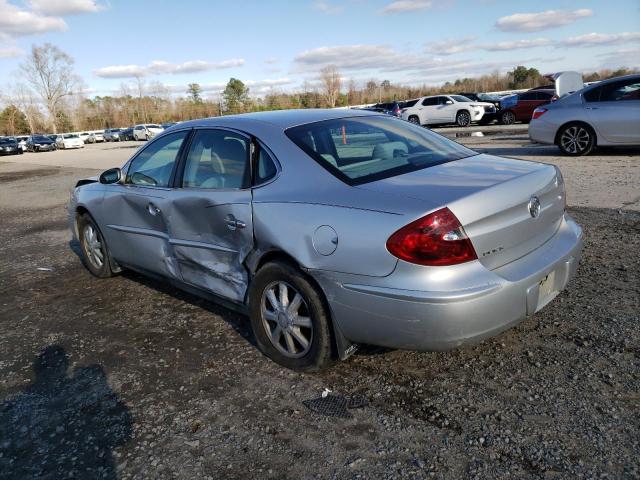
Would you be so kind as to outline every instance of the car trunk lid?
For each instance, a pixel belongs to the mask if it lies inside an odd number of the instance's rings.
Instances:
[[[383,193],[393,193],[422,201],[429,211],[446,206],[457,216],[472,242],[481,263],[490,269],[495,269],[528,254],[551,238],[559,227],[565,208],[564,185],[560,173],[554,166],[532,162],[508,159],[486,155],[478,155],[366,184],[358,187]],[[535,216],[535,204],[534,196],[540,203],[539,213]]]

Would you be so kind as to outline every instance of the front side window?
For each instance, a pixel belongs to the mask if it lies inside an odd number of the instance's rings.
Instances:
[[[147,186],[168,187],[169,185],[173,168],[182,144],[189,131],[180,131],[160,138],[149,145],[133,159],[127,172],[126,183],[136,185]]]
[[[249,143],[245,137],[230,131],[214,129],[197,130],[193,138],[185,164],[182,184],[184,188],[230,189],[246,188],[250,182],[249,161]]]
[[[357,185],[421,169],[475,155],[477,153],[430,131],[403,121],[385,116],[355,117],[324,121],[290,128],[284,132],[295,144],[336,177],[350,185]]]

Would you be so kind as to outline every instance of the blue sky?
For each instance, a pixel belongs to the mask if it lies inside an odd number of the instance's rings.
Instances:
[[[133,84],[137,75],[148,84],[156,82],[181,95],[189,82],[197,82],[205,87],[206,95],[215,95],[232,75],[246,82],[254,94],[263,94],[271,89],[290,90],[317,79],[319,70],[326,64],[337,64],[344,78],[363,83],[372,78],[410,84],[437,84],[460,77],[508,70],[519,64],[536,67],[544,73],[566,70],[590,71],[599,68],[640,67],[640,2],[636,0],[506,0],[382,0],[214,1],[32,0],[0,0],[0,86],[15,82],[15,70],[32,44],[54,43],[75,58],[77,72],[83,79],[89,95],[113,94],[124,84]]]

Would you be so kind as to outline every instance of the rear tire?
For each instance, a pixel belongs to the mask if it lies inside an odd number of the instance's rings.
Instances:
[[[465,110],[464,110],[457,112],[456,119],[456,124],[460,127],[466,127],[470,125],[471,123],[471,116],[469,112]]]
[[[80,216],[77,222],[83,262],[87,269],[95,276],[99,278],[107,278],[115,275],[111,268],[109,251],[105,240],[96,224],[89,214],[84,213]]]
[[[588,155],[593,149],[595,145],[595,134],[591,128],[583,124],[577,123],[572,123],[565,126],[559,131],[557,139],[557,144],[564,155],[573,156],[577,156]]]
[[[516,118],[515,114],[511,111],[503,111],[500,117],[500,120],[501,124],[506,125],[510,125],[515,123],[516,119]]]
[[[257,345],[264,354],[277,363],[287,368],[307,372],[315,372],[327,368],[332,362],[332,336],[330,326],[330,317],[321,292],[294,266],[283,262],[272,262],[265,265],[259,270],[253,280],[249,294],[250,319]]]
[[[408,117],[408,121],[413,124],[419,126],[421,125],[420,121],[418,116],[414,115],[412,115]]]

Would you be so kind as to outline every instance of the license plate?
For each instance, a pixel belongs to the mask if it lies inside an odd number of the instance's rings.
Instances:
[[[538,305],[543,305],[548,298],[555,292],[555,271],[551,271],[545,278],[541,280],[539,284],[539,288]]]

